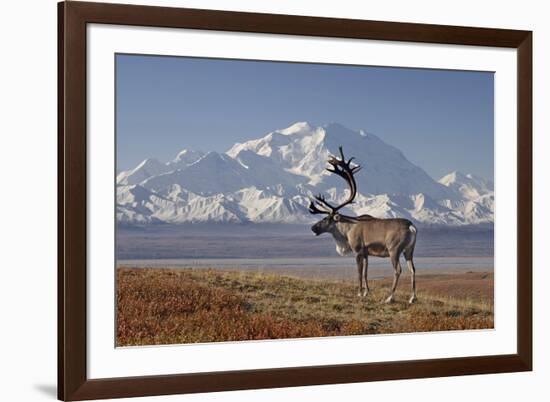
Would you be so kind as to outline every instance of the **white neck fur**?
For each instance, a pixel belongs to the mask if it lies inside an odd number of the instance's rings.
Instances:
[[[349,229],[349,224],[340,222],[336,224],[334,232],[331,232],[336,244],[336,251],[340,256],[344,256],[350,254],[352,250],[350,246],[346,235]]]

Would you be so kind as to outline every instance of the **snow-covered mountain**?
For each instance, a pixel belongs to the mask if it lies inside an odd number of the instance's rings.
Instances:
[[[163,164],[157,160],[153,158],[149,158],[141,162],[138,166],[133,169],[128,171],[124,171],[120,172],[117,176],[117,184],[136,184],[148,178],[156,175],[161,174],[169,170],[168,164]]]
[[[164,164],[153,158],[146,159],[133,169],[128,171],[123,171],[117,174],[117,184],[124,184],[128,185],[137,184],[149,178],[168,172],[184,168],[194,163],[200,159],[205,155],[203,151],[196,151],[184,149],[172,160]]]
[[[302,121],[287,128],[270,133],[262,138],[235,145],[226,153],[232,157],[236,157],[246,149],[276,161],[286,171],[304,177],[309,184],[321,189],[334,187],[341,188],[344,184],[342,180],[326,171],[327,159],[330,154],[338,155],[338,148],[341,144],[348,157],[354,156],[357,163],[363,166],[363,170],[356,177],[359,190],[371,194],[408,194],[423,193],[435,198],[447,198],[453,195],[448,189],[436,182],[424,171],[407,160],[400,150],[383,142],[380,138],[362,131],[354,131],[335,123],[319,127],[314,127]]]
[[[347,156],[364,167],[356,176],[359,193],[355,201],[346,211],[351,214],[369,214],[379,217],[404,217],[427,224],[456,225],[493,223],[494,205],[493,184],[480,178],[455,172],[435,181],[421,168],[408,161],[402,152],[374,135],[361,130],[355,131],[335,123],[322,126],[313,126],[304,121],[270,133],[263,137],[234,145],[225,153],[183,150],[172,160],[164,163],[148,158],[132,170],[120,172],[117,176],[117,220],[127,224],[206,222],[240,223],[245,222],[306,223],[320,219],[306,211],[312,195],[321,192],[336,203],[346,197],[346,186],[342,179],[329,174],[326,170],[328,156],[338,152],[338,146],[342,145]]]
[[[464,174],[458,171],[450,173],[438,180],[438,182],[459,192],[465,199],[474,200],[486,194],[494,192],[494,185],[492,181],[483,179],[470,174]]]

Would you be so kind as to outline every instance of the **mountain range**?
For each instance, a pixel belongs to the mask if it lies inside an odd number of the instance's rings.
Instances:
[[[399,149],[386,143],[375,135],[361,130],[352,130],[336,123],[319,126],[300,121],[287,128],[271,132],[257,139],[235,144],[224,153],[183,149],[174,159],[164,163],[152,158],[143,161],[133,169],[118,173],[116,180],[117,188],[117,221],[123,224],[180,223],[214,222],[219,223],[311,223],[320,218],[309,213],[307,207],[312,196],[319,193],[326,194],[327,199],[337,203],[345,198],[348,190],[344,181],[326,171],[328,156],[337,154],[339,146],[343,146],[345,154],[363,167],[356,177],[358,192],[356,199],[344,212],[352,215],[369,214],[380,218],[404,217],[421,224],[458,226],[493,223],[494,219],[494,190],[492,181],[455,171],[435,181],[421,168],[410,162]]]

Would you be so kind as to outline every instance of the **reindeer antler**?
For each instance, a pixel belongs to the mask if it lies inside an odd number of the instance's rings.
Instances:
[[[328,171],[337,175],[341,177],[346,181],[350,188],[350,194],[347,200],[335,208],[338,210],[349,204],[353,202],[357,192],[357,187],[356,182],[354,178],[354,174],[358,172],[361,168],[361,166],[357,165],[353,167],[351,165],[353,159],[356,159],[352,156],[347,162],[344,155],[342,146],[340,146],[339,149],[341,160],[333,156],[330,157],[328,162],[332,165],[333,169],[327,168]]]
[[[308,208],[309,212],[313,214],[330,214],[331,212],[332,211],[321,209],[319,209],[318,204],[313,201],[311,201]]]
[[[358,172],[362,167],[358,165],[352,167],[351,164],[354,157],[353,157],[346,161],[342,146],[339,146],[340,159],[331,155],[328,160],[328,163],[333,167],[325,169],[330,172],[342,177],[346,182],[350,188],[350,194],[346,201],[337,206],[333,206],[320,194],[314,197],[316,201],[311,201],[309,208],[310,213],[315,214],[323,213],[324,214],[328,214],[336,212],[345,206],[353,202],[357,192],[357,186],[353,175]],[[318,208],[318,206],[325,207],[329,209],[328,211],[324,209],[322,210]]]
[[[315,196],[314,195],[315,201],[311,201],[308,209],[310,213],[315,214],[330,214],[330,213],[335,211],[333,206],[332,206],[326,201],[324,196],[320,194],[319,194]]]

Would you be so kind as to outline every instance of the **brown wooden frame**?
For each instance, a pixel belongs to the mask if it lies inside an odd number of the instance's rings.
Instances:
[[[72,2],[58,3],[58,331],[58,398],[62,400],[77,400],[295,386],[507,372],[532,371],[532,50],[532,32],[525,31],[371,21],[143,6]],[[93,23],[300,35],[499,47],[517,49],[518,185],[518,232],[517,301],[517,354],[506,355],[322,366],[119,378],[88,379],[86,371],[86,255],[86,191],[86,26]]]

